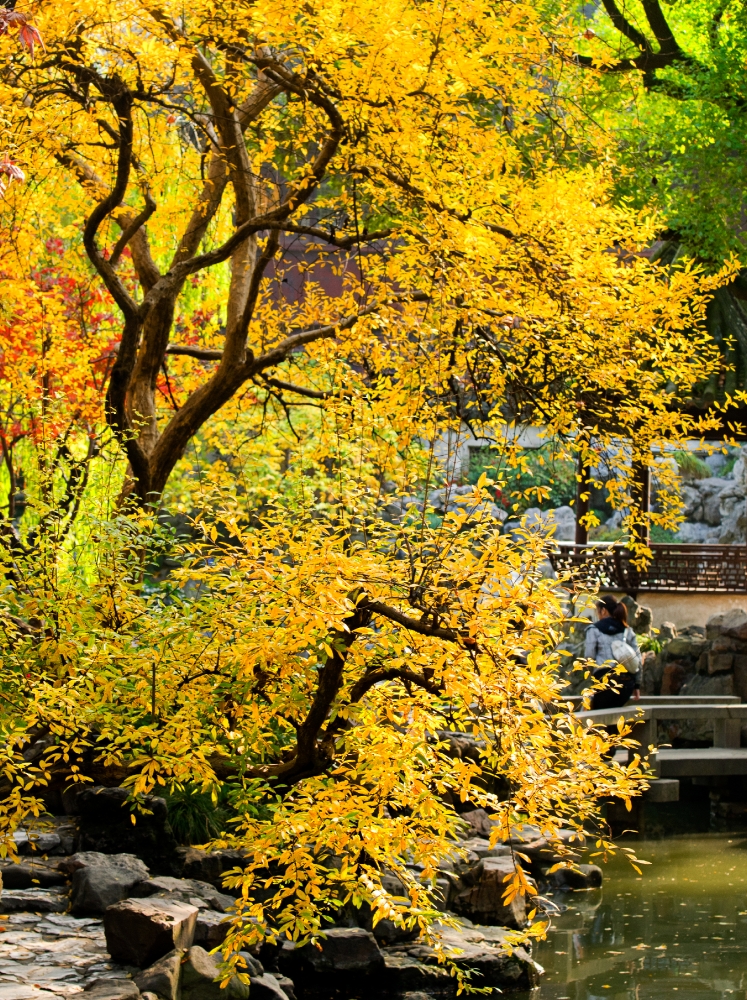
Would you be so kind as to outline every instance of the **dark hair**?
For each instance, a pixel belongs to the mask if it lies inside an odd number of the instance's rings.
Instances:
[[[627,609],[625,604],[617,601],[613,595],[607,594],[597,600],[597,606],[605,608],[611,616],[621,622],[626,627],[628,623],[627,616]]]

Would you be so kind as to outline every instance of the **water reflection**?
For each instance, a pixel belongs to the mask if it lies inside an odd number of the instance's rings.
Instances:
[[[535,956],[547,971],[532,1000],[731,1000],[747,997],[747,839],[704,836],[637,844],[639,855],[653,862],[641,878],[620,860],[607,865],[603,890],[554,896],[567,909],[555,918],[550,936],[536,948]]]

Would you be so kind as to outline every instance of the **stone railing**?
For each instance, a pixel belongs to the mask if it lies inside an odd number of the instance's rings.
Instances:
[[[633,553],[623,545],[608,543],[590,543],[583,545],[570,542],[553,542],[548,552],[551,563],[556,572],[568,573],[581,584],[619,590],[634,594],[640,591],[650,592],[713,593],[747,593],[747,545],[677,544],[651,544],[653,557],[644,570],[633,564]]]

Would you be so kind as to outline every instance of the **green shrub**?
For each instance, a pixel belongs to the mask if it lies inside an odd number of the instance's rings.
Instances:
[[[177,788],[164,796],[167,803],[169,821],[177,841],[182,844],[201,844],[219,836],[225,829],[229,816],[229,811],[221,800],[215,802],[210,792],[205,792],[193,786],[186,785],[182,788]]]
[[[551,444],[535,450],[526,450],[522,456],[525,460],[524,467],[510,467],[501,449],[488,446],[470,449],[470,459],[467,480],[471,484],[476,484],[484,471],[492,478],[501,480],[504,484],[497,493],[497,501],[510,511],[517,502],[521,513],[531,506],[549,510],[575,502],[577,482],[574,462],[555,457]],[[532,490],[540,487],[544,493],[541,500]]]
[[[712,471],[707,464],[690,451],[675,451],[674,456],[677,463],[680,474],[684,479],[703,479],[708,478],[712,475]]]

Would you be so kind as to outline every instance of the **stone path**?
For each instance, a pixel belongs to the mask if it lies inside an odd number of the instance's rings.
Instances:
[[[41,915],[29,913],[12,913],[0,921],[0,1000],[64,1000],[82,993],[85,988],[97,979],[124,979],[129,971],[109,961],[101,920],[94,918],[76,918],[66,914],[52,913]]]

